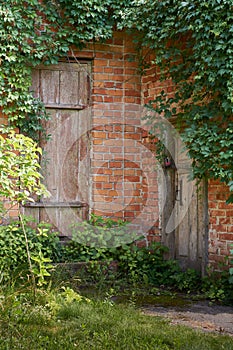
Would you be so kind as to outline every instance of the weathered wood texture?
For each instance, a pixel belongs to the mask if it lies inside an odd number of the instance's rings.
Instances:
[[[190,181],[191,163],[187,155],[183,151],[178,139],[174,144],[174,158],[176,169],[168,169],[167,171],[167,199],[164,210],[163,217],[163,241],[170,249],[170,257],[178,259],[182,268],[194,268],[204,273],[206,262],[206,255],[208,247],[206,237],[208,237],[208,226],[205,187],[203,183],[197,186],[195,181]],[[175,201],[171,200],[175,197]]]
[[[41,145],[43,149],[43,156],[41,161],[43,172],[44,182],[51,195],[50,197],[40,201],[41,205],[36,204],[26,210],[40,221],[51,221],[55,227],[64,234],[69,234],[69,226],[77,219],[83,219],[86,213],[89,201],[89,173],[90,163],[89,140],[89,133],[91,122],[91,116],[89,104],[90,96],[90,64],[63,63],[58,65],[45,67],[40,67],[33,72],[33,79],[32,89],[36,97],[40,98],[49,109],[50,119],[45,125],[47,134],[51,135],[48,141],[43,141]]]

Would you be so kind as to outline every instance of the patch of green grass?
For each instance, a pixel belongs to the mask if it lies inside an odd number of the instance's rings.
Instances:
[[[94,301],[86,302],[85,299],[77,300],[72,300],[72,290],[67,290],[65,299],[61,299],[61,295],[45,295],[45,304],[37,305],[16,303],[14,297],[11,306],[8,304],[5,314],[0,315],[0,350],[22,349],[29,350],[71,350],[75,349],[118,350],[173,350],[218,350],[222,349],[233,350],[233,338],[227,336],[198,332],[182,326],[175,326],[161,318],[143,315],[140,311],[131,306],[117,305],[107,301]]]

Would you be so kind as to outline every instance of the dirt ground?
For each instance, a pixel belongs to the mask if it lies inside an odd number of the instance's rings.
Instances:
[[[191,327],[196,329],[200,329],[207,332],[216,332],[233,336],[233,307],[228,306],[212,305],[205,301],[201,301],[184,307],[173,307],[151,306],[147,306],[143,307],[143,313],[154,316],[161,316],[169,319],[172,324],[179,324]]]

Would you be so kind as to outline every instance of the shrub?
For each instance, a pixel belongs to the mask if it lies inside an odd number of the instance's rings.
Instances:
[[[0,255],[1,277],[1,281],[8,281],[12,275],[25,276],[29,271],[25,239],[23,229],[19,222],[15,221],[10,224],[5,226],[0,226]],[[57,233],[53,232],[48,233],[50,228],[48,225],[41,224],[35,229],[25,224],[25,229],[27,234],[29,247],[32,259],[34,261],[33,265],[34,269],[39,264],[35,261],[39,256],[43,259],[50,261],[56,262],[60,260],[62,248]]]

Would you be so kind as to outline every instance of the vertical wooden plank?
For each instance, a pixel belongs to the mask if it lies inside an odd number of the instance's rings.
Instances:
[[[75,70],[69,70],[69,67],[68,70],[61,70],[60,73],[60,104],[69,105],[79,105],[79,72]]]
[[[178,205],[177,206],[178,210],[177,215],[177,223],[179,224],[177,228],[179,240],[179,255],[185,257],[187,257],[189,252],[189,238],[190,222],[189,193],[190,193],[189,186],[187,182],[187,174],[184,173],[184,170],[178,172],[178,184],[177,201]]]
[[[80,85],[79,92],[79,104],[82,105],[88,105],[89,91],[89,80],[88,71],[84,71],[84,70],[79,72],[79,80],[80,82],[79,87]]]
[[[198,212],[198,206],[197,189],[195,185],[194,184],[194,189],[192,197],[192,200],[190,204],[190,208],[189,229],[189,234],[190,232],[189,239],[189,256],[188,256],[190,263],[190,267],[198,267],[199,263],[198,250],[198,219],[199,221]]]
[[[32,84],[30,90],[31,91],[33,92],[33,96],[36,98],[39,98],[40,96],[40,71],[37,69],[33,69],[32,72]]]
[[[40,97],[42,101],[46,104],[58,104],[59,102],[59,88],[60,90],[59,81],[59,71],[54,70],[42,69],[40,71]]]
[[[90,109],[86,109],[79,112],[80,116],[79,121],[79,153],[78,176],[78,181],[80,189],[79,196],[81,201],[88,203],[89,201],[89,191],[90,181],[89,177],[90,171],[90,141],[89,137],[90,133],[90,124],[91,116]]]
[[[62,111],[62,125],[60,138],[61,148],[60,159],[59,161],[62,168],[61,173],[61,180],[60,187],[61,191],[60,196],[60,201],[79,201],[79,186],[78,179],[79,145],[78,140],[79,136],[79,112],[74,110],[72,111]]]

